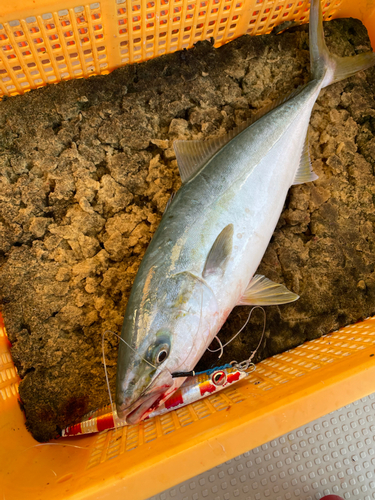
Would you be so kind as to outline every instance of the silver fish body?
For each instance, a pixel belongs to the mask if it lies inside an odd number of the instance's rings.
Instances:
[[[320,90],[319,82],[306,87],[298,96],[267,114],[236,137],[225,147],[189,182],[179,190],[158,227],[140,267],[124,320],[125,340],[144,356],[150,342],[142,333],[147,331],[151,337],[165,328],[169,333],[173,320],[173,340],[168,359],[162,368],[170,373],[191,371],[223,324],[232,309],[238,304],[266,249],[280,215],[287,193],[298,169],[312,107]],[[208,254],[219,234],[227,225],[233,225],[233,250],[223,273],[202,276]],[[131,350],[121,349],[117,369],[126,371],[133,361],[135,367],[145,365],[144,361],[134,356]],[[127,408],[134,398],[135,388],[130,379],[125,382],[131,386],[127,401],[116,401]],[[173,380],[173,390],[183,380]],[[140,333],[136,339],[134,332]]]
[[[181,384],[185,378],[172,378],[173,373],[191,371],[222,326],[232,309],[239,304],[283,303],[299,298],[285,289],[285,301],[258,302],[251,290],[251,281],[267,247],[279,218],[288,190],[292,184],[316,179],[307,164],[306,138],[311,111],[322,87],[345,77],[345,74],[374,64],[374,57],[349,64],[337,75],[340,62],[330,60],[321,34],[312,50],[313,79],[296,94],[270,111],[227,142],[190,174],[167,210],[149,246],[139,269],[126,310],[122,332],[122,337],[130,347],[120,342],[117,377],[117,411],[120,417],[128,416],[128,421],[134,423],[146,417],[149,409],[158,403],[162,404]],[[318,1],[314,0],[312,14],[315,30],[321,29]]]

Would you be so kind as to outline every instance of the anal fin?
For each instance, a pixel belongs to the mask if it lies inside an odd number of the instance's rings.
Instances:
[[[293,185],[303,184],[304,183],[313,181],[319,178],[312,169],[311,162],[309,154],[308,136],[306,135],[304,146],[301,155],[300,164],[293,182]]]
[[[298,295],[291,292],[283,285],[274,282],[261,275],[254,275],[237,305],[258,305],[262,306],[283,304],[292,302],[298,299]]]

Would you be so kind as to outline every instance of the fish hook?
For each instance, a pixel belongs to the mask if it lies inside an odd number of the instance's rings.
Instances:
[[[248,323],[251,317],[253,311],[258,308],[262,310],[264,315],[264,321],[262,334],[258,345],[251,355],[248,359],[241,362],[233,361],[229,363],[240,371],[247,371],[251,366],[253,372],[256,368],[255,365],[252,361],[260,346],[263,340],[266,326],[266,313],[263,307],[259,306],[254,306],[251,310],[245,323],[242,327],[224,346],[218,336],[214,337],[220,345],[219,349],[213,350],[207,348],[210,352],[214,352],[221,351],[219,358],[222,356],[224,348],[230,343],[241,333]],[[184,377],[188,377],[195,376],[196,372],[192,371],[190,372],[178,372],[172,373],[172,378]]]
[[[252,353],[248,359],[241,362],[231,361],[230,364],[231,365],[235,367],[239,370],[242,371],[247,371],[251,366],[252,370],[250,371],[254,371],[256,368],[254,363],[252,363],[252,360],[259,349],[264,337],[266,326],[266,313],[262,306],[255,306],[250,312],[247,322],[250,319],[251,314],[254,310],[254,309],[258,308],[262,310],[264,315],[264,321],[262,334],[259,342],[257,347],[256,348]],[[232,341],[235,337],[233,337],[228,343]],[[246,325],[246,322],[244,326]]]
[[[219,358],[221,357],[223,353],[223,349],[233,341],[244,329],[247,325],[249,321],[254,310],[258,308],[262,310],[264,314],[264,328],[262,336],[264,334],[266,317],[265,314],[266,314],[264,310],[261,306],[254,306],[250,311],[248,317],[246,321],[239,331],[227,342],[223,345],[222,344],[218,337],[217,336],[213,337],[219,342],[220,346],[218,349],[212,350],[208,348],[209,351],[214,353],[215,352],[221,351]]]

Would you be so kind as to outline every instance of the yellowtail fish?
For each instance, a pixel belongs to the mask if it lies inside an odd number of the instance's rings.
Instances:
[[[185,379],[171,376],[176,372],[190,372],[219,331],[234,307],[238,305],[259,305],[282,304],[296,300],[296,294],[262,276],[254,275],[267,247],[279,218],[289,189],[293,185],[313,181],[317,178],[310,165],[307,134],[312,108],[322,89],[375,64],[375,55],[371,52],[343,58],[330,54],[325,44],[320,0],[311,0],[309,35],[310,40],[311,80],[288,97],[275,103],[273,108],[225,136],[205,141],[175,141],[174,146],[183,185],[169,205],[141,263],[125,313],[118,356],[116,405],[118,416],[130,423],[136,423],[147,417],[156,404],[160,406],[177,390]]]
[[[162,405],[155,404],[155,409],[150,408],[147,418],[151,418],[162,415],[170,411],[184,407],[188,404],[193,403],[230,386],[246,377],[248,372],[239,369],[234,366],[227,365],[209,371],[198,373],[194,376],[188,377],[179,389],[173,393],[171,397]],[[84,416],[81,422],[68,427],[62,430],[62,436],[66,437],[103,431],[103,430],[121,427],[127,425],[126,420],[118,417],[115,406],[108,405],[100,410],[93,411]]]

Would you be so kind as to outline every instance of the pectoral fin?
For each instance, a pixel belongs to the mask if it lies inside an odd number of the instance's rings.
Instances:
[[[288,290],[285,286],[274,282],[261,275],[254,275],[239,302],[238,305],[259,305],[263,306],[268,305],[276,305],[288,303],[297,300],[299,296]]]
[[[233,233],[234,231],[233,224],[229,224],[223,229],[216,239],[211,249],[208,254],[202,275],[205,278],[210,275],[218,273],[223,273],[228,260],[232,252],[233,244]]]

